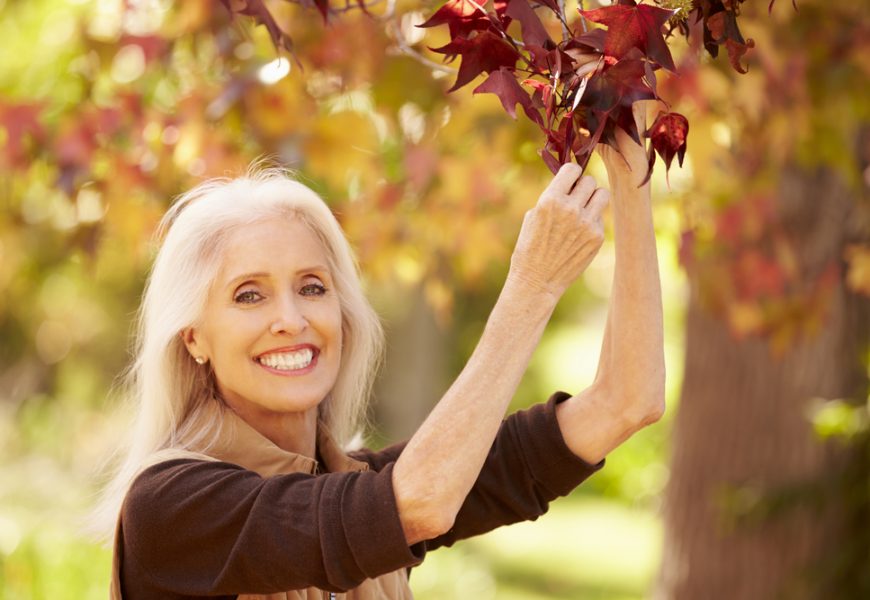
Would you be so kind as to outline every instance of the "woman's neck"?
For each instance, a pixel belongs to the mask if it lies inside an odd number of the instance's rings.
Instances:
[[[250,426],[277,446],[283,450],[311,458],[316,458],[317,407],[304,412],[295,412],[283,413],[243,406],[238,407],[229,405],[230,410],[232,410]]]

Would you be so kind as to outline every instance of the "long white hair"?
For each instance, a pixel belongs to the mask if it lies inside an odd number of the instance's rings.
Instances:
[[[202,313],[213,282],[220,267],[224,245],[230,232],[237,228],[274,218],[297,218],[308,227],[323,244],[341,308],[343,341],[339,374],[330,395],[320,404],[320,417],[338,443],[346,443],[361,424],[383,348],[383,331],[378,317],[363,294],[355,257],[333,213],[317,194],[288,175],[282,168],[255,169],[236,179],[214,179],[205,182],[179,197],[163,218],[157,233],[161,244],[145,289],[138,317],[135,356],[125,380],[125,393],[134,404],[135,416],[129,440],[113,478],[108,483],[93,516],[91,529],[102,538],[110,539],[125,495],[136,474],[163,451],[201,451],[217,440],[221,419],[215,417],[224,407],[216,396],[214,379],[208,368],[196,364],[184,345],[180,332],[196,323]]]

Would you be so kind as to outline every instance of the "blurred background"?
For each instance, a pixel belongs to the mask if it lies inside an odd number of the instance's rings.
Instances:
[[[426,49],[446,43],[445,31],[415,28],[439,3],[403,0],[333,15],[325,26],[317,11],[278,0],[266,3],[294,43],[295,58],[279,57],[266,31],[211,0],[0,0],[0,598],[105,598],[111,555],[79,533],[110,452],[123,442],[128,414],[112,386],[129,360],[131,324],[154,249],[152,230],[173,197],[206,177],[240,174],[253,159],[266,156],[291,167],[332,206],[358,252],[370,297],[387,325],[390,347],[376,394],[369,442],[375,446],[409,436],[470,355],[500,288],[521,219],[551,176],[536,152],[543,142],[534,124],[509,119],[493,95],[472,96],[470,86],[448,96],[456,70]],[[661,79],[659,92],[692,123],[685,165],[653,176],[655,212],[665,311],[668,408],[663,421],[638,434],[609,456],[606,467],[535,523],[518,525],[431,554],[410,579],[417,599],[870,598],[870,432],[868,428],[868,338],[870,334],[870,129],[868,2],[797,2],[747,1],[739,26],[755,43],[745,76],[734,73],[724,57],[699,56],[696,37],[671,43],[682,76]],[[557,388],[577,393],[594,378],[612,276],[613,248],[609,243],[560,305],[514,402],[515,410],[546,399]],[[593,160],[589,171],[604,182],[602,166]]]

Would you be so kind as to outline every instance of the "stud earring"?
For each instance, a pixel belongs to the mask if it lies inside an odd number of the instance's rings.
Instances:
[[[204,365],[207,361],[206,357],[198,356],[194,358],[195,362],[200,365]]]

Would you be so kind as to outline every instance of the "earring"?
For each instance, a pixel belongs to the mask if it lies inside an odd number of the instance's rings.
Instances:
[[[194,358],[195,362],[200,365],[204,365],[207,361],[206,357],[198,356]]]

